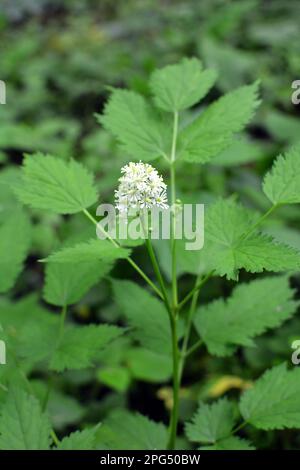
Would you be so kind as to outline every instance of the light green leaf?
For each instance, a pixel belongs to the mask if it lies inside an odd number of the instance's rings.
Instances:
[[[201,63],[197,58],[185,58],[179,63],[174,65],[170,65],[153,72],[150,79],[150,86],[154,97],[154,101],[157,106],[167,112],[176,112],[191,107],[202,99],[213,85],[216,79],[216,72],[213,70],[207,70],[203,71]]]
[[[6,403],[2,406],[0,420],[0,450],[45,450],[49,449],[50,439],[50,425],[48,417],[41,411],[40,406],[36,398],[28,394],[19,387],[9,389],[8,396]]]
[[[242,138],[236,139],[233,140],[232,144],[219,154],[212,160],[212,164],[218,166],[226,167],[230,167],[233,165],[240,165],[258,161],[262,159],[265,156],[262,148],[256,143],[250,140],[243,136]]]
[[[98,260],[102,260],[109,263],[115,260],[128,257],[130,253],[129,249],[114,246],[109,240],[92,239],[87,242],[80,243],[72,247],[64,248],[51,255],[43,261],[58,263],[83,263],[94,262]]]
[[[26,155],[23,164],[21,183],[16,188],[16,194],[23,203],[37,209],[42,209],[61,214],[70,214],[79,212],[95,203],[98,197],[94,184],[92,175],[78,162],[74,160],[67,162],[59,158],[38,153],[33,155]]]
[[[240,437],[235,436],[231,436],[227,438],[219,441],[212,446],[208,446],[200,447],[200,450],[238,450],[236,451],[245,450],[255,450],[255,448],[248,440],[239,438]]]
[[[296,312],[299,302],[293,300],[294,291],[290,288],[288,278],[284,276],[255,280],[246,284],[241,284],[235,288],[231,296],[226,301],[222,299],[218,299],[203,307],[196,313],[194,322],[198,332],[205,342],[211,354],[222,356],[232,353],[234,350],[233,346],[253,346],[252,338],[263,333],[270,328],[274,328],[280,325],[289,318]]]
[[[148,292],[132,282],[126,281],[113,280],[112,284],[115,298],[120,310],[127,318],[130,326],[134,327],[134,337],[145,347],[153,351],[163,354],[169,354],[171,349],[171,335],[168,316],[164,306],[160,301],[152,296]]]
[[[99,122],[117,138],[123,150],[132,157],[136,159],[151,160],[163,155],[170,150],[171,143],[170,128],[165,121],[160,118],[142,96],[132,91],[116,89],[113,92],[105,108],[103,116],[98,116]]]
[[[67,328],[64,333],[55,350],[50,362],[50,369],[58,371],[62,371],[66,369],[78,369],[91,367],[101,349],[105,348],[111,341],[119,337],[124,333],[124,329],[111,325],[89,325],[87,326],[75,327]]]
[[[240,402],[240,410],[245,420],[256,427],[263,430],[293,428],[300,428],[300,409],[299,405],[300,383],[300,368],[295,367],[290,371],[287,370],[286,364],[281,364],[278,366],[274,367],[266,372],[255,384],[253,388],[246,391],[243,395]]]
[[[203,112],[189,125],[180,132],[178,142],[178,157],[190,162],[205,163],[211,160],[211,158],[218,154],[231,144],[235,133],[240,132],[248,123],[251,119],[259,103],[257,98],[258,88],[258,82],[251,85],[242,87],[235,90],[222,97]]]
[[[280,155],[276,160],[271,170],[266,174],[263,185],[263,189],[266,195],[273,204],[289,204],[300,203],[300,145],[297,145],[285,154],[285,156]]]
[[[140,414],[136,413],[131,413],[121,410],[115,410],[99,429],[98,434],[97,432],[99,442],[104,443],[106,448],[112,450],[162,450],[166,448],[167,436],[167,430],[163,424],[155,422]]]
[[[45,273],[45,281],[43,293],[43,297],[48,303],[59,306],[71,305],[77,302],[98,282],[105,276],[107,275],[111,268],[111,264],[98,260],[85,263],[47,263]]]
[[[18,275],[22,269],[24,260],[28,252],[30,245],[31,226],[27,215],[20,209],[14,209],[13,213],[4,222],[0,228],[0,292],[3,293],[10,289],[14,284]]]
[[[94,450],[95,448],[96,432],[99,426],[97,426],[81,431],[77,431],[72,433],[61,441],[57,447],[57,450]]]
[[[223,398],[210,405],[206,404],[201,404],[190,423],[186,423],[185,431],[188,439],[192,442],[200,442],[213,444],[222,439],[229,436],[235,422],[234,415],[234,408],[232,403],[225,398]]]

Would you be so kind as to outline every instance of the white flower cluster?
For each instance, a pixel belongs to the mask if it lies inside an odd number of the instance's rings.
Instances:
[[[137,163],[130,162],[121,169],[122,176],[119,179],[120,184],[115,193],[116,208],[123,214],[127,213],[131,209],[139,210],[142,209],[150,209],[156,207],[164,209],[168,209],[168,204],[166,190],[166,185],[163,181],[162,177],[158,174],[157,170],[150,165],[141,162]]]

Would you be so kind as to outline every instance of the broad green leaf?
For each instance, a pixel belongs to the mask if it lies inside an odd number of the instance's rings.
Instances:
[[[45,450],[49,449],[50,439],[50,424],[47,415],[41,412],[40,406],[36,398],[28,394],[20,388],[9,388],[7,402],[1,407],[0,424],[0,450]]]
[[[255,280],[247,284],[241,284],[236,287],[231,295],[227,300],[219,299],[212,302],[204,306],[196,313],[194,322],[198,332],[205,342],[211,354],[222,356],[230,354],[234,351],[234,346],[252,346],[254,337],[264,333],[267,329],[279,326],[296,312],[299,302],[293,300],[294,292],[290,287],[287,276],[283,276]]]
[[[300,383],[300,367],[294,367],[289,372],[285,363],[278,366],[274,367],[266,372],[255,384],[253,388],[246,391],[243,395],[240,402],[240,410],[245,420],[257,428],[265,430],[291,428],[300,428],[300,409],[299,405]]]
[[[266,195],[273,204],[289,204],[300,203],[300,145],[297,145],[285,154],[285,156],[280,155],[276,160],[271,170],[266,174],[263,185],[263,189]]]
[[[157,423],[138,413],[131,413],[121,410],[115,410],[101,426],[97,434],[99,443],[104,444],[106,449],[113,450],[161,450],[166,449],[167,437],[167,428],[161,423]]]
[[[200,261],[202,257],[207,265],[207,270],[215,269],[216,273],[222,276],[226,275],[228,279],[237,279],[239,270],[243,268],[247,271],[252,272],[261,272],[264,270],[278,272],[289,270],[297,270],[300,266],[300,253],[295,249],[275,241],[272,237],[260,234],[256,230],[252,230],[253,225],[258,220],[258,215],[252,211],[236,203],[233,199],[223,200],[221,199],[209,207],[206,214],[205,221],[205,241],[203,250],[200,253]]]
[[[163,304],[157,299],[152,296],[148,292],[132,282],[126,281],[113,280],[112,285],[116,302],[120,309],[120,312],[124,314],[128,320],[129,324],[134,330],[134,337],[145,347],[153,351],[163,354],[169,354],[171,350],[171,334],[167,312]]]
[[[202,99],[213,85],[216,79],[216,72],[213,70],[207,70],[203,71],[201,63],[197,58],[185,58],[179,63],[174,65],[170,65],[153,72],[150,79],[150,86],[154,97],[154,101],[157,106],[167,112],[176,112],[191,107]]]
[[[17,277],[22,269],[24,260],[29,250],[30,242],[31,229],[29,220],[26,214],[20,209],[15,209],[9,217],[3,223],[0,227],[0,292],[3,293],[13,287]]]
[[[96,433],[98,426],[81,431],[77,431],[72,433],[61,441],[57,447],[57,450],[94,450],[95,448]]]
[[[200,450],[238,450],[236,451],[245,450],[255,450],[254,446],[247,440],[246,439],[242,439],[236,436],[231,436],[227,438],[219,441],[213,445],[211,446],[206,446],[200,447]]]
[[[23,203],[37,209],[42,209],[61,214],[70,214],[79,212],[95,203],[98,198],[92,175],[78,162],[74,160],[65,161],[59,158],[38,153],[33,155],[26,155],[23,164],[21,183],[16,188],[16,194]]]
[[[209,161],[232,143],[234,134],[241,131],[248,123],[251,119],[259,103],[257,98],[258,88],[258,82],[251,85],[242,87],[235,90],[222,97],[199,115],[194,121],[180,132],[178,142],[178,157],[190,162],[205,163]]]
[[[229,436],[235,422],[234,415],[234,408],[232,403],[225,398],[223,398],[210,405],[206,404],[201,404],[191,422],[187,423],[185,429],[187,437],[191,442],[200,442],[213,444],[220,440]]]
[[[50,369],[58,371],[62,371],[66,369],[79,369],[91,367],[99,352],[109,344],[113,340],[124,334],[124,329],[111,325],[87,325],[89,326],[71,327],[66,329],[53,354],[50,363]]]
[[[114,246],[109,240],[92,239],[87,242],[80,243],[72,247],[64,248],[51,255],[43,261],[58,263],[83,263],[94,262],[98,260],[101,260],[109,263],[115,260],[128,257],[131,252],[127,249]]]
[[[147,160],[151,160],[163,155],[169,151],[171,144],[170,129],[166,122],[160,118],[142,96],[134,92],[125,90],[117,89],[113,91],[104,111],[104,115],[98,117],[101,124],[117,138],[122,148],[127,154],[136,159]]]
[[[59,306],[70,305],[77,302],[98,282],[110,271],[111,267],[109,263],[95,260],[87,263],[47,263],[45,271],[45,281],[43,293],[43,297],[48,303]]]

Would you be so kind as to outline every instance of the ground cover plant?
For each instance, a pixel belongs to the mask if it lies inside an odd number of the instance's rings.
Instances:
[[[191,49],[193,53],[178,51],[171,41],[163,62],[119,84],[115,79],[115,65],[105,79],[110,87],[101,110],[92,106],[98,83],[94,67],[94,47],[91,43],[88,88],[79,83],[65,96],[66,114],[56,120],[48,86],[50,69],[37,58],[35,40],[22,54],[31,54],[40,80],[32,100],[23,98],[17,105],[1,107],[3,129],[0,133],[3,167],[0,177],[1,212],[0,335],[5,344],[7,363],[0,366],[0,449],[224,449],[297,448],[299,444],[300,410],[299,406],[300,370],[291,358],[299,327],[298,273],[300,265],[299,221],[300,185],[300,149],[296,117],[284,113],[285,94],[280,95],[280,111],[275,110],[271,85],[265,92],[264,72],[252,72],[251,51],[237,53],[232,43],[225,52],[239,71],[231,80],[231,66],[221,81],[223,69],[217,59],[223,36],[235,35],[244,15],[253,8],[253,2],[242,2],[243,7],[222,7],[219,15],[207,15],[204,43]],[[96,233],[101,218],[95,212],[100,203],[113,203],[126,212],[126,204],[144,213],[156,206],[171,206],[170,240],[99,238]],[[176,222],[185,203],[204,204],[204,247],[197,250],[186,250],[185,240],[176,240]],[[73,75],[72,55],[59,80],[62,91]],[[84,126],[71,109],[75,101],[83,105]],[[36,111],[38,101],[46,105],[40,116]],[[12,62],[6,61],[8,77],[12,77]],[[190,15],[186,15],[186,31],[190,30]],[[92,93],[85,101],[86,88]],[[50,64],[60,60],[55,54]],[[252,32],[251,41],[260,36]]]

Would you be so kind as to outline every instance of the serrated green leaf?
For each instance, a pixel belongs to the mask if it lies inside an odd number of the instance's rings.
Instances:
[[[105,447],[111,450],[161,450],[166,449],[167,437],[167,430],[163,424],[153,421],[138,413],[132,413],[121,410],[115,410],[99,429],[98,434],[97,432],[99,442],[104,443]]]
[[[61,441],[57,447],[57,450],[94,450],[95,446],[96,434],[98,426],[96,426],[89,429],[86,429],[82,431],[77,431],[72,433]]]
[[[130,281],[125,281],[113,280],[112,284],[115,298],[120,310],[127,318],[130,326],[134,327],[134,337],[145,347],[153,351],[163,354],[169,354],[171,349],[171,335],[168,316],[164,306],[159,300],[155,298],[142,288]]]
[[[167,123],[160,118],[142,96],[132,91],[115,89],[113,91],[104,111],[104,115],[98,117],[101,124],[117,138],[123,150],[132,157],[136,159],[140,159],[148,161],[156,158],[168,152],[171,144],[170,129]]]
[[[0,292],[3,293],[10,289],[14,284],[18,275],[22,269],[24,260],[28,252],[30,245],[31,226],[27,215],[20,209],[15,209],[11,215],[4,222],[0,228]]]
[[[62,371],[66,369],[78,369],[91,367],[98,353],[104,348],[113,340],[117,338],[124,333],[124,329],[113,325],[90,325],[86,326],[66,328],[64,333],[53,354],[50,363],[50,369],[58,371]]]
[[[28,394],[19,387],[17,388],[11,388],[8,393],[8,398],[1,410],[0,421],[0,450],[45,450],[49,449],[50,441],[50,424],[47,415],[41,412],[40,406],[36,398]]]
[[[65,161],[55,157],[38,153],[33,155],[26,155],[24,160],[22,172],[22,180],[15,190],[18,197],[23,203],[37,209],[42,209],[61,214],[70,214],[79,212],[95,203],[98,197],[94,184],[92,175],[78,162],[74,160]]]
[[[206,344],[211,354],[221,356],[231,354],[234,350],[233,346],[249,346],[253,345],[252,338],[261,334],[270,328],[274,328],[280,325],[289,318],[296,312],[299,302],[293,300],[294,293],[289,284],[288,277],[279,276],[256,280],[246,284],[242,284],[235,288],[232,294],[226,301],[222,299],[218,299],[203,307],[196,313],[194,323],[199,334]]]
[[[263,185],[264,192],[273,204],[289,204],[300,203],[300,145],[297,145],[287,152],[284,156],[280,155],[275,161],[271,170],[266,174]]]
[[[242,87],[235,90],[222,97],[203,112],[189,125],[180,132],[178,140],[178,157],[190,162],[205,163],[211,160],[211,158],[218,154],[231,144],[234,134],[241,131],[251,119],[259,103],[257,98],[258,88],[258,82],[251,85]]]
[[[94,262],[97,260],[102,260],[108,263],[118,259],[127,258],[130,253],[129,249],[114,246],[109,240],[92,239],[87,242],[80,243],[72,247],[64,248],[51,255],[43,261],[58,263],[83,263]]]
[[[291,428],[300,428],[300,409],[299,405],[300,383],[300,368],[295,367],[290,371],[287,370],[286,364],[281,364],[278,366],[274,367],[266,372],[255,384],[253,388],[246,391],[243,395],[240,402],[240,410],[245,420],[257,428],[265,430]]]
[[[101,261],[93,261],[86,263],[47,263],[45,273],[45,282],[43,292],[43,297],[48,303],[59,306],[71,305],[77,302],[98,282],[105,276],[107,275],[111,268],[111,264]]]
[[[185,58],[177,64],[167,66],[152,73],[150,80],[150,85],[156,106],[168,112],[176,112],[191,107],[202,99],[213,85],[216,79],[217,73],[213,70],[207,70],[203,71],[201,63],[197,58]]]
[[[229,436],[235,422],[234,415],[234,408],[232,403],[225,398],[223,398],[210,405],[206,404],[201,404],[191,422],[186,423],[185,431],[188,439],[192,442],[214,443]]]
[[[240,437],[232,436],[228,437],[228,438],[221,440],[212,446],[206,446],[200,447],[200,450],[238,450],[236,451],[245,450],[255,450],[255,448],[248,440],[239,438]]]
[[[226,275],[228,279],[237,279],[239,270],[243,268],[247,271],[252,272],[261,272],[264,270],[278,272],[289,270],[297,270],[300,266],[300,253],[295,249],[275,241],[273,238],[263,235],[252,229],[253,225],[258,220],[258,215],[252,211],[243,207],[232,199],[226,200],[219,200],[208,208],[205,220],[205,242],[203,250],[200,253],[200,259],[204,258],[208,270],[214,269],[216,273],[222,276]]]

